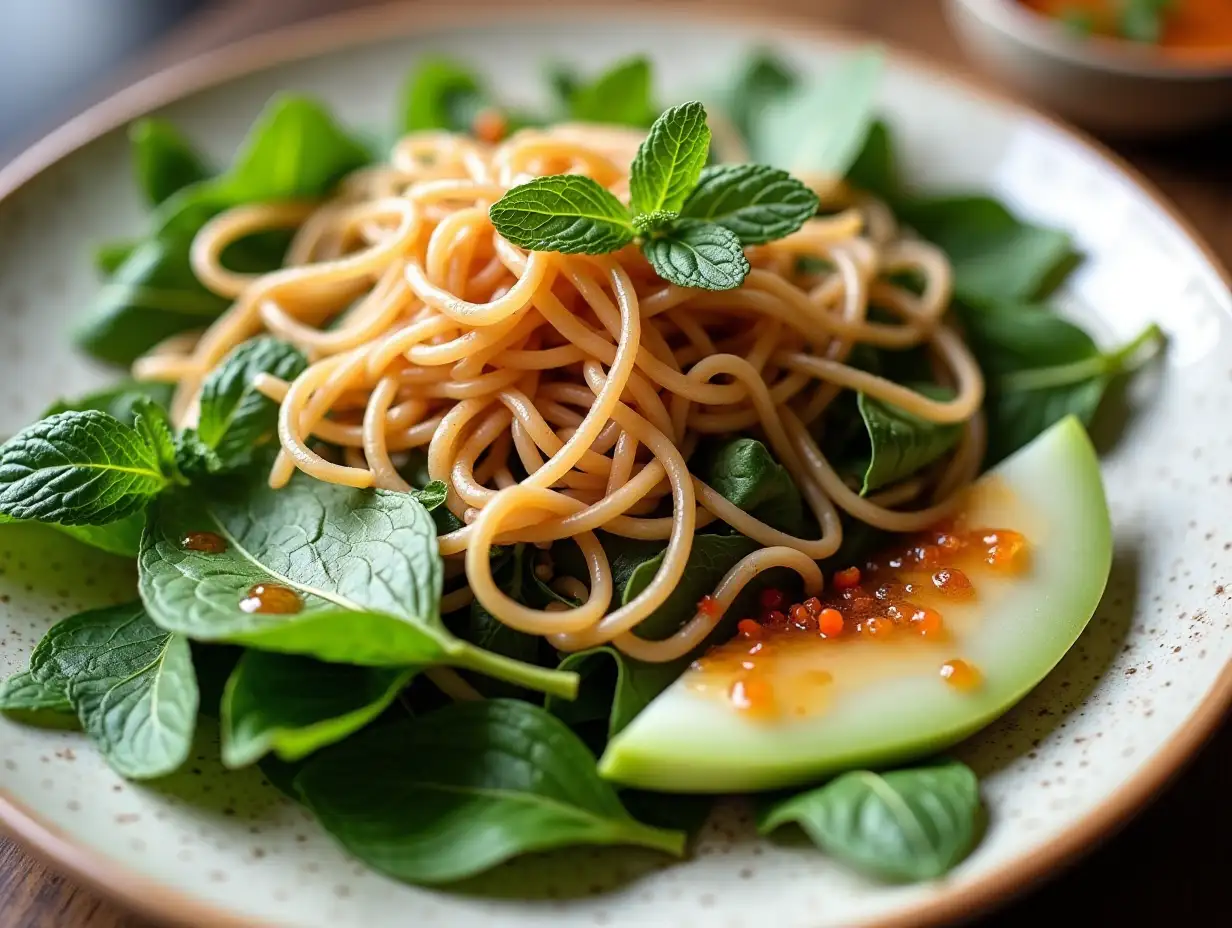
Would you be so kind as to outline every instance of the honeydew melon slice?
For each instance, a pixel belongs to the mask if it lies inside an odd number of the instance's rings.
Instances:
[[[978,596],[970,604],[942,606],[948,637],[944,642],[819,641],[800,651],[796,661],[807,661],[833,680],[815,706],[770,718],[755,718],[697,684],[702,671],[689,670],[610,742],[598,765],[601,775],[619,784],[668,792],[743,792],[804,784],[844,769],[891,764],[934,753],[981,729],[1013,706],[1053,668],[1080,635],[1100,601],[1110,570],[1112,545],[1110,522],[1095,452],[1082,425],[1072,417],[1058,423],[976,482],[963,506],[968,525],[1019,530],[1028,540],[1029,556],[1021,572],[987,571],[974,578]],[[940,673],[941,664],[956,657],[976,667],[983,679],[976,688],[964,691],[946,683]]]

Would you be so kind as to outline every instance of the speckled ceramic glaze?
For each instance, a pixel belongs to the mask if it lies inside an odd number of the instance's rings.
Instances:
[[[810,848],[760,841],[752,833],[748,806],[724,803],[682,863],[618,850],[578,850],[520,860],[479,881],[467,895],[405,887],[375,874],[337,849],[305,812],[281,797],[254,772],[224,773],[208,723],[194,757],[179,773],[155,784],[130,785],[111,772],[79,734],[26,728],[0,718],[0,820],[80,874],[164,917],[199,923],[335,926],[671,926],[814,928],[825,925],[920,924],[957,916],[1059,863],[1140,803],[1188,755],[1228,701],[1232,629],[1232,434],[1225,426],[1232,399],[1232,299],[1218,272],[1162,205],[1107,159],[1057,126],[893,57],[882,100],[902,139],[905,167],[922,184],[990,190],[1032,219],[1068,228],[1088,257],[1063,299],[1106,342],[1124,339],[1155,318],[1172,338],[1166,360],[1107,402],[1098,436],[1117,543],[1109,588],[1089,628],[1053,673],[1012,712],[957,751],[981,774],[990,823],[979,849],[944,882],[891,889],[852,875]],[[751,41],[775,41],[802,69],[824,69],[838,45],[822,37],[743,22],[700,26],[670,14],[569,14],[549,25],[541,17],[504,26],[426,26],[403,13],[310,30],[214,62],[225,73],[267,67],[184,97],[161,110],[222,160],[270,94],[288,88],[320,95],[356,126],[388,126],[399,81],[413,57],[429,49],[459,55],[490,69],[504,93],[533,95],[544,57],[560,57],[590,69],[637,50],[654,57],[665,93],[676,96],[713,83]],[[58,395],[88,389],[106,378],[69,348],[65,332],[99,286],[88,257],[94,242],[138,234],[142,219],[122,131],[108,131],[40,172],[0,204],[0,435],[21,427]],[[57,618],[132,595],[132,567],[35,527],[0,528],[0,676],[21,669],[37,639]],[[0,192],[45,159],[134,114],[142,106],[221,76],[200,67],[146,86],[79,123],[0,176]],[[267,62],[311,51],[324,52],[286,65]]]

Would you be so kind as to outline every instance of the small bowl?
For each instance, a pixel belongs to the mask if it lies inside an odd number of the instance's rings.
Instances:
[[[1095,131],[1113,135],[1149,136],[1176,133],[1232,117],[1232,47],[1222,56],[1189,62],[1162,54],[1158,48],[1120,40],[1070,35],[1063,25],[1011,0],[948,0],[947,11],[950,24],[972,58],[1000,79],[1054,112]]]

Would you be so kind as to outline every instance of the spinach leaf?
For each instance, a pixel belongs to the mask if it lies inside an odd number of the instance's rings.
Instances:
[[[155,778],[178,769],[190,750],[198,705],[198,691],[187,640],[156,627],[138,602],[81,613],[54,625],[36,647],[31,657],[30,674],[49,694],[64,694],[78,713],[82,726],[111,767],[130,779]]]
[[[634,789],[626,789],[619,792],[620,799],[630,813],[640,822],[659,828],[681,831],[690,837],[698,833],[710,815],[716,797],[704,794],[672,794]]]
[[[129,133],[138,183],[150,204],[156,207],[183,188],[206,178],[212,173],[201,157],[186,139],[168,122],[153,117],[136,121],[130,128]]]
[[[616,197],[592,179],[581,175],[554,175],[536,179],[511,189],[489,209],[489,216],[498,233],[515,245],[532,250],[557,252],[567,254],[599,254],[617,250],[633,239],[636,231],[625,207]]]
[[[495,617],[476,599],[460,617],[461,621],[452,623],[451,629],[458,637],[488,651],[531,664],[539,664],[543,639],[511,628]],[[526,547],[520,544],[514,546],[509,554],[493,564],[493,577],[499,588],[516,601],[528,605],[526,593],[529,586],[530,565],[526,563]]]
[[[66,688],[60,685],[40,683],[30,671],[24,671],[12,675],[0,682],[0,711],[47,712],[60,713],[71,712],[73,707],[68,698]]]
[[[100,525],[62,525],[55,523],[43,523],[50,527],[86,545],[121,557],[136,558],[146,520],[144,511],[139,511],[123,519]],[[0,513],[0,526],[12,524],[28,524],[23,521]]]
[[[920,418],[902,409],[860,393],[857,400],[859,410],[868,434],[870,455],[864,474],[861,495],[868,494],[910,476],[945,455],[957,444],[962,434],[962,423],[935,423]],[[947,399],[954,394],[950,389],[929,384],[912,384],[911,388],[934,399]]]
[[[727,290],[739,287],[749,272],[750,266],[737,235],[722,226],[690,220],[681,220],[665,232],[644,242],[643,253],[657,274],[664,279],[679,286],[713,290]]]
[[[158,438],[157,432],[141,428],[141,416],[136,421],[138,428],[130,427],[97,410],[60,413],[29,426],[0,447],[0,516],[69,525],[99,525],[124,519],[142,510],[150,499],[169,486],[173,478],[162,455],[161,443],[151,445],[151,437]]]
[[[441,884],[472,876],[520,854],[567,846],[633,844],[681,855],[686,836],[640,824],[627,813],[611,786],[597,776],[594,757],[558,718],[528,703],[511,699],[456,704],[416,719],[366,731],[311,760],[295,780],[296,788],[322,824],[348,851],[381,872],[409,883]]]
[[[228,680],[222,703],[221,729],[223,762],[230,767],[244,767],[272,752],[285,761],[297,761],[356,732],[378,717],[392,703],[416,672],[416,668],[378,668],[326,663],[303,657],[247,650]]]
[[[146,399],[164,407],[170,404],[173,388],[170,384],[124,380],[113,385],[79,397],[59,400],[46,410],[40,418],[45,418],[59,413],[92,409],[104,412],[128,425],[132,425],[136,414],[134,407],[140,400]]]
[[[789,473],[773,456],[762,442],[748,437],[739,437],[722,443],[709,452],[702,454],[695,469],[704,482],[736,506],[775,528],[799,536],[805,525],[805,509],[800,493]]]
[[[200,414],[195,436],[218,455],[221,468],[230,469],[250,463],[254,452],[276,435],[278,405],[256,390],[253,382],[258,374],[266,373],[287,380],[294,380],[306,367],[308,363],[300,351],[288,343],[269,337],[258,337],[245,342],[232,351],[206,378],[201,389]]]
[[[470,132],[475,118],[487,104],[488,95],[477,75],[463,65],[449,58],[434,56],[422,59],[408,76],[403,89],[401,109],[401,128],[405,132],[439,129],[457,132]]]
[[[570,117],[576,121],[646,127],[655,119],[657,108],[652,100],[651,67],[647,59],[639,56],[618,63],[589,83],[556,81],[558,92],[565,95]]]
[[[153,506],[139,561],[141,595],[156,623],[198,641],[240,644],[259,649],[304,655],[331,662],[390,668],[443,663],[492,675],[526,687],[572,696],[577,678],[513,661],[455,639],[445,628],[438,615],[442,581],[435,526],[424,506],[411,494],[325,485],[299,474],[284,488],[273,491],[259,472],[213,484],[208,493],[198,491],[169,494]],[[227,541],[225,552],[209,553],[184,548],[180,541],[192,532],[214,531]],[[281,613],[260,611],[258,586],[264,587]]]
[[[742,164],[738,165],[715,165],[704,169],[699,180],[681,208],[681,216],[705,221],[720,225],[734,233],[745,246],[761,244],[790,235],[816,214],[819,199],[811,189],[784,171],[764,165]]]
[[[635,215],[651,215],[662,212],[679,212],[690,192],[696,185],[706,162],[711,136],[704,107],[698,102],[690,102],[669,109],[656,119],[632,162],[629,184],[632,209]]]
[[[806,85],[770,101],[754,119],[755,128],[751,136],[757,160],[797,173],[819,174],[836,178],[843,177],[861,149],[874,118],[874,105],[883,67],[883,53],[874,47],[845,56],[821,81]]]
[[[325,195],[342,176],[370,161],[370,153],[341,129],[318,103],[303,97],[285,95],[274,99],[254,124],[232,167],[224,174],[185,186],[157,207],[151,234],[134,248],[99,295],[75,336],[79,346],[100,360],[126,365],[168,336],[205,327],[231,303],[206,289],[192,273],[189,255],[192,240],[203,225],[223,210],[248,202],[318,198]],[[274,270],[281,261],[284,235],[260,235],[234,244],[223,256],[229,265],[248,272]]]
[[[660,693],[679,677],[688,666],[690,658],[664,663],[647,663],[629,657],[610,646],[602,646],[567,655],[561,662],[560,669],[577,672],[581,679],[577,699],[569,702],[549,697],[544,705],[572,728],[585,730],[595,724],[601,735],[592,746],[599,748],[623,729]]]
[[[776,101],[788,96],[800,84],[797,75],[783,62],[766,49],[758,49],[749,57],[729,88],[719,96],[724,110],[732,123],[750,145],[755,144],[754,124],[759,114]]]
[[[890,881],[914,881],[938,878],[957,865],[970,850],[976,834],[980,804],[977,776],[960,762],[952,761],[880,774],[869,771],[848,772],[821,787],[774,804],[759,818],[759,831],[765,835],[787,822],[797,822],[824,851],[863,871]]]

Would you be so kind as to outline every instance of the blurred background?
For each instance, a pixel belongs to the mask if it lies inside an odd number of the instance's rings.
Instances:
[[[383,0],[0,0],[0,165],[67,118],[136,79],[210,49],[283,24]],[[1048,887],[985,919],[985,926],[1034,926],[1047,919],[1070,919],[1076,899],[1095,924],[1148,924],[1159,921],[1187,925],[1225,924],[1232,895],[1223,871],[1232,810],[1226,798],[1232,771],[1232,731],[1227,727],[1181,780],[1124,832]],[[993,59],[969,57],[973,40],[960,41],[945,8],[988,8],[994,18],[1023,15],[1015,0],[745,0],[717,0],[715,4],[786,13],[863,32],[975,74],[977,81],[1021,94],[1025,86],[1001,65],[1021,63],[1012,47],[992,48]],[[1232,265],[1232,121],[1153,139],[1117,137],[1110,141],[1113,149],[1163,190],[1227,265]],[[148,928],[109,903],[42,868],[0,836],[0,928]],[[1226,8],[1232,23],[1232,0],[1202,0]],[[1066,93],[1077,86],[1073,76],[1060,79]],[[405,0],[429,5],[443,0]],[[655,0],[620,0],[624,3],[651,3]]]

